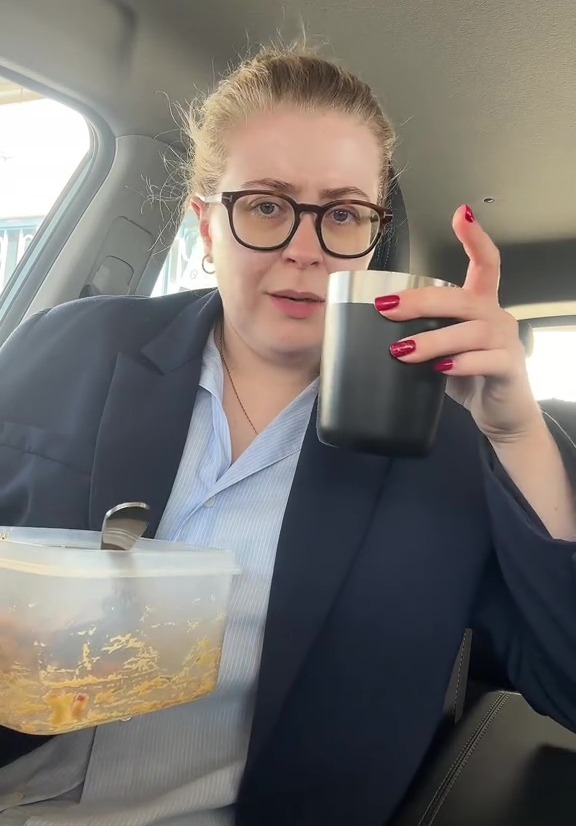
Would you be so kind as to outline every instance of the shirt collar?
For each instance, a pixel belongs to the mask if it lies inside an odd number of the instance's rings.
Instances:
[[[209,335],[203,352],[201,374],[200,376],[199,385],[220,401],[222,401],[223,391],[223,367],[221,357],[215,341],[215,337],[216,325],[212,330]]]

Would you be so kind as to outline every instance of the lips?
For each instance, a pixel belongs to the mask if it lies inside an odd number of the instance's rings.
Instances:
[[[325,302],[317,294],[311,293],[292,291],[281,291],[269,295],[273,305],[283,318],[301,321],[312,317],[318,314],[323,308]]]
[[[316,303],[322,303],[325,301],[319,296],[310,292],[300,292],[290,290],[286,291],[278,292],[271,294],[277,298],[288,299],[295,302]]]

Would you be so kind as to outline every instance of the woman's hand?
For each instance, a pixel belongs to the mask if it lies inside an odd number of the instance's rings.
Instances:
[[[385,296],[376,300],[376,306],[383,316],[399,321],[428,317],[457,319],[459,323],[434,331],[422,333],[396,343],[391,348],[392,355],[405,363],[432,362],[431,368],[448,373],[447,393],[469,410],[481,432],[495,445],[521,441],[546,428],[542,414],[531,390],[526,369],[524,349],[519,338],[517,321],[499,305],[498,292],[500,273],[500,257],[497,247],[476,221],[469,207],[463,206],[458,209],[453,218],[453,229],[470,260],[463,288],[436,287],[407,290],[396,296]]]
[[[406,362],[431,362],[431,367],[449,374],[447,393],[469,410],[481,432],[489,439],[500,462],[554,538],[576,540],[576,509],[574,492],[561,455],[531,390],[526,369],[525,356],[514,318],[500,307],[498,299],[500,260],[497,248],[475,220],[469,207],[461,207],[454,216],[453,227],[470,261],[464,285],[460,289],[435,287],[403,291],[399,296],[387,296],[376,299],[377,310],[392,320],[407,320],[428,317],[453,319],[457,322],[445,328],[419,334],[391,345],[392,356]]]

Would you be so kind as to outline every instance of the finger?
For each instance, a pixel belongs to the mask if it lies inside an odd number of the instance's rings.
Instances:
[[[493,301],[498,301],[498,291],[500,275],[500,255],[498,249],[490,237],[482,228],[476,219],[470,207],[462,206],[456,212],[453,219],[453,228],[469,259],[469,264],[464,284],[464,288],[477,294],[491,297]]]
[[[464,288],[473,292],[478,295],[490,296],[497,301],[500,276],[500,255],[498,249],[490,237],[479,224],[469,206],[464,205],[459,208],[454,215],[452,225],[456,236],[461,243],[469,259],[469,264],[464,284]]]
[[[434,370],[456,377],[485,377],[506,380],[510,380],[516,376],[518,372],[515,359],[509,349],[503,348],[494,350],[472,351],[453,356],[446,357],[436,362],[433,366]]]
[[[378,297],[375,301],[375,307],[381,315],[395,321],[413,320],[420,318],[456,318],[464,321],[480,318],[488,318],[494,315],[494,303],[492,299],[476,295],[470,291],[459,288],[441,287],[427,287],[402,291],[398,295]]]
[[[408,363],[420,363],[448,355],[463,353],[470,351],[499,349],[510,345],[508,334],[501,326],[493,324],[485,320],[473,320],[448,327],[423,333],[400,340],[391,345],[390,351],[393,356]]]

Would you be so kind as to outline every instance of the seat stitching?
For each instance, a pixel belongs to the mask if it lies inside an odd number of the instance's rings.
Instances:
[[[457,678],[453,702],[452,707],[452,715],[455,720],[456,715],[456,711],[460,686],[462,667],[464,658],[463,643],[459,652]]]
[[[455,768],[463,757],[471,748],[477,735],[478,730],[486,726],[492,717],[500,710],[498,706],[503,706],[508,699],[507,695],[499,695],[492,704],[485,714],[481,722],[470,735],[466,742],[457,755],[439,783],[435,793],[418,822],[418,826],[423,826],[429,813],[437,803],[442,784]],[[429,823],[431,824],[436,816],[437,812],[435,812],[432,819]],[[446,796],[447,792],[440,798],[441,802]],[[454,784],[450,784],[450,788]]]
[[[429,826],[433,823],[454,786],[461,773],[469,761],[474,752],[493,722],[509,700],[509,696],[505,695],[501,702],[500,707],[495,710],[493,715],[490,720],[486,720],[484,724],[484,728],[480,733],[476,741],[472,746],[460,765],[445,791],[440,798],[433,815],[429,822]]]

